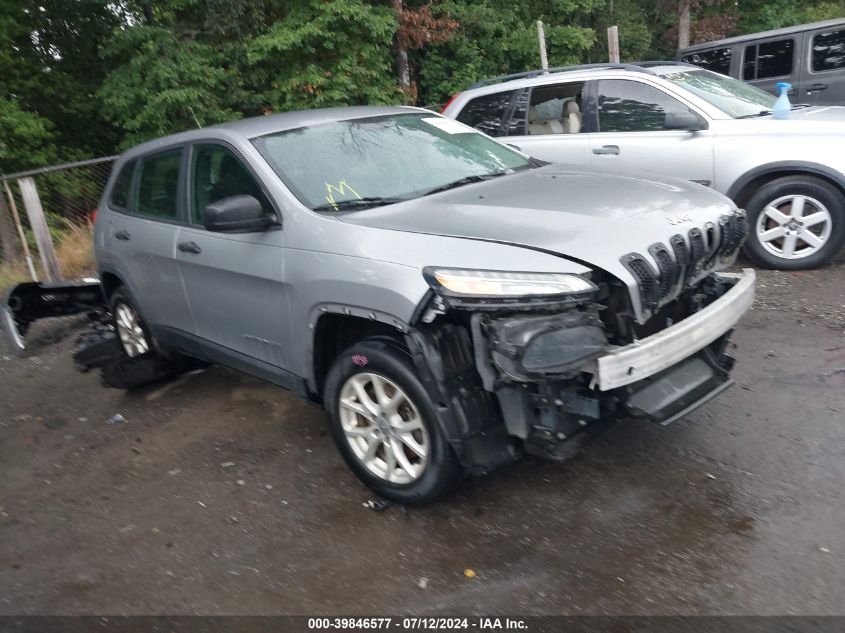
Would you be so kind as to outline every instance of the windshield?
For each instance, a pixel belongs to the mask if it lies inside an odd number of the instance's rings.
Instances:
[[[531,162],[523,155],[458,122],[426,113],[409,113],[326,123],[277,133],[255,139],[253,143],[283,181],[303,204],[314,210],[332,212],[362,208],[406,200],[440,190],[528,168]]]
[[[774,106],[776,97],[742,81],[706,70],[695,70],[664,74],[664,78],[686,89],[717,107],[734,118],[738,118],[759,115],[764,112],[768,113]]]

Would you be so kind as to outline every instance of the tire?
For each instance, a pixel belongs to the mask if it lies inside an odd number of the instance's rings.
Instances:
[[[421,505],[433,502],[454,488],[462,478],[463,469],[438,424],[431,400],[416,373],[409,355],[397,345],[384,340],[368,339],[349,348],[336,358],[328,373],[323,394],[323,401],[329,415],[329,426],[338,449],[350,468],[362,482],[382,497],[405,505]],[[393,402],[384,413],[381,405],[389,400]],[[368,459],[371,447],[375,447],[373,455]],[[379,413],[372,412],[377,404]]]
[[[820,266],[831,260],[839,251],[845,241],[845,200],[841,192],[834,186],[826,181],[810,176],[788,176],[776,179],[764,185],[755,193],[746,206],[749,220],[749,235],[745,248],[747,255],[757,264],[766,268],[786,270],[808,269]],[[813,224],[807,224],[806,220],[812,217]]]
[[[113,292],[109,302],[113,325],[123,352],[127,357],[132,359],[155,354],[153,340],[137,309],[124,288],[120,287]]]

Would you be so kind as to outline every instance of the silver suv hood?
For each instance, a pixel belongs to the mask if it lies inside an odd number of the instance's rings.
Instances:
[[[660,270],[654,251],[655,244],[663,244],[672,253],[672,236],[681,236],[690,249],[690,229],[698,229],[704,237],[704,246],[710,253],[719,245],[721,219],[731,215],[734,205],[725,197],[710,189],[680,180],[654,180],[624,176],[613,176],[562,165],[548,166],[385,207],[348,214],[342,217],[345,222],[386,229],[485,240],[544,250],[608,272],[628,284],[638,320],[645,321],[650,311],[641,297],[640,282],[623,259],[633,253],[642,255],[656,272]],[[701,274],[724,267],[733,262],[734,252],[729,260],[715,258]],[[519,269],[519,261],[503,262],[503,269]],[[673,299],[680,290],[680,286],[662,301]]]

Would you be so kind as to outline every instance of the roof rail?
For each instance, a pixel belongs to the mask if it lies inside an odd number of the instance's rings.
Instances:
[[[671,60],[664,61],[658,60],[650,60],[648,61],[642,61],[634,62],[633,64],[646,69],[659,66],[675,66],[696,67],[695,65],[686,62]]]
[[[497,76],[483,79],[470,86],[468,89],[473,89],[518,78],[527,78],[550,74],[580,70],[599,69],[608,69],[625,70],[637,72],[651,72],[642,66],[636,64],[610,63],[593,63],[587,64],[555,67],[544,69],[539,69]]]

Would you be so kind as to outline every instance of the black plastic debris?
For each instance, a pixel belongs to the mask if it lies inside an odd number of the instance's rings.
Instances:
[[[131,358],[126,355],[111,325],[105,320],[93,324],[89,330],[78,337],[73,354],[74,363],[78,370],[84,373],[94,369],[99,369],[101,373],[101,381],[104,386],[127,390],[135,389],[170,379],[182,373],[195,369],[203,363],[184,357],[165,357],[152,354]]]
[[[363,503],[363,507],[371,509],[376,512],[383,512],[390,508],[393,504],[393,502],[389,500],[385,499],[379,499],[375,500],[369,500]]]
[[[66,426],[66,421],[61,418],[52,417],[54,418],[48,418],[44,420],[45,427],[51,430],[58,430]]]
[[[68,316],[79,314],[88,314],[90,318],[97,318],[104,311],[104,303],[100,284],[95,279],[81,282],[52,284],[33,282],[19,284],[8,289],[0,302],[0,327],[14,352],[18,355],[23,355],[26,350],[25,338],[30,325],[36,321],[46,318]]]

